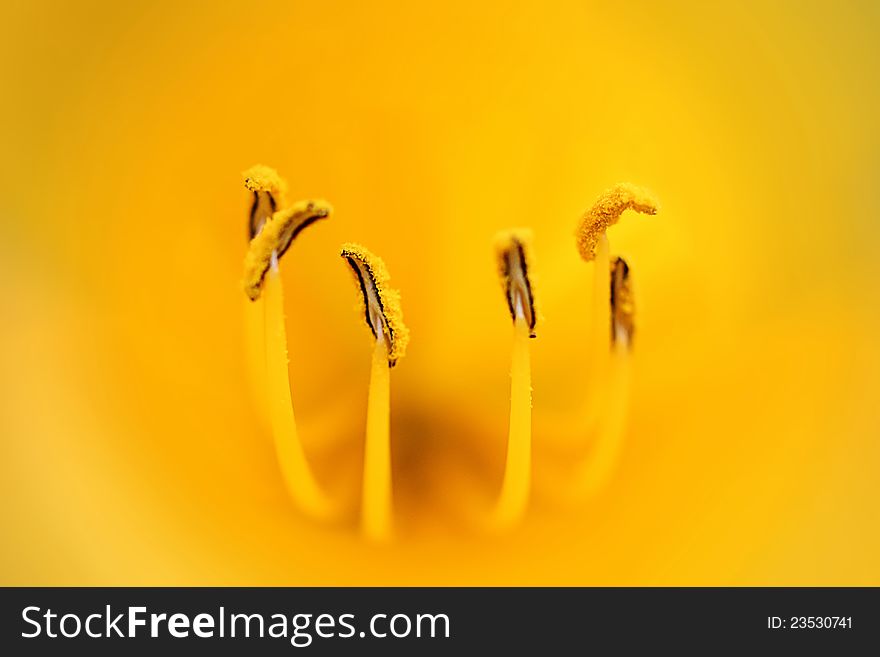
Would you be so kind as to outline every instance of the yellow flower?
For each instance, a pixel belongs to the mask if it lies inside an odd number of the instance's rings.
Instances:
[[[0,322],[0,490],[0,583],[19,584],[880,584],[877,445],[879,228],[865,197],[877,185],[880,94],[874,81],[879,17],[864,4],[745,3],[502,4],[455,1],[441,5],[282,3],[206,7],[201,3],[15,3],[0,23],[2,169],[0,271],[4,308]],[[372,346],[340,245],[354,240],[382,257],[400,294],[412,340],[389,377],[394,536],[383,544],[363,540],[356,503],[333,522],[317,522],[291,502],[277,456],[267,412],[252,394],[241,290],[245,235],[301,198],[332,201],[334,216],[301,233],[282,260],[290,383],[303,452],[319,489],[334,501],[360,499]],[[484,533],[477,522],[492,512],[504,477],[510,413],[511,313],[499,286],[492,236],[514,225],[533,230],[538,338],[528,341],[532,394],[532,490],[522,518],[502,533]],[[653,189],[664,205],[657,218],[626,218],[608,229],[613,251],[629,264],[637,326],[629,381],[593,374],[592,266],[580,259],[572,234],[585,208],[618,180]],[[600,448],[593,440],[617,384],[631,387],[623,441]],[[289,181],[272,211],[266,178],[243,191],[238,171],[254,161],[275,165]],[[627,302],[608,318],[627,331]],[[607,477],[585,463],[615,463]],[[567,484],[582,465],[579,491]]]

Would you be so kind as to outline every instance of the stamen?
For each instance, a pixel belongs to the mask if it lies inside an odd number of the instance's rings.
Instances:
[[[387,346],[389,367],[394,367],[397,361],[404,355],[409,339],[409,332],[403,322],[399,291],[388,288],[389,274],[383,261],[361,245],[352,243],[342,245],[340,255],[347,261],[353,272],[361,291],[364,305],[363,309],[367,325],[375,338],[379,340],[381,335]]]
[[[501,279],[511,317],[515,323],[519,313],[523,316],[528,327],[531,339],[536,337],[535,330],[537,319],[534,302],[532,283],[530,279],[531,248],[532,232],[526,229],[516,229],[501,232],[496,235],[495,245]]]
[[[279,211],[272,215],[253,239],[245,259],[244,272],[244,291],[251,300],[259,298],[264,278],[272,263],[273,258],[280,259],[301,231],[318,220],[328,217],[331,211],[330,205],[323,201],[301,201],[288,208]]]
[[[371,368],[365,443],[361,519],[364,536],[375,541],[384,541],[390,537],[392,526],[392,480],[390,438],[390,369],[404,353],[409,338],[408,331],[403,323],[399,292],[388,288],[389,275],[383,261],[361,245],[349,243],[341,247],[341,255],[350,266],[361,291],[366,322],[375,339]]]
[[[603,193],[594,205],[584,216],[576,233],[578,250],[582,258],[587,261],[593,260],[596,255],[596,251],[600,238],[604,234],[608,227],[616,223],[625,210],[632,209],[643,214],[654,215],[658,210],[658,205],[649,192],[628,183],[620,183]]]
[[[278,261],[301,230],[318,219],[329,216],[330,206],[320,201],[305,201],[283,210],[276,210],[282,202],[285,183],[272,168],[258,165],[245,172],[245,187],[255,194],[249,217],[249,233],[252,239],[245,259],[244,288],[249,299],[259,303],[247,303],[246,320],[250,374],[261,417],[271,428],[278,461],[288,493],[299,508],[310,515],[322,519],[336,519],[342,511],[341,503],[328,497],[314,478],[299,438],[290,392],[286,328],[283,311],[283,293]]]
[[[584,259],[593,262],[594,295],[592,312],[591,367],[592,375],[590,417],[598,410],[600,414],[596,422],[597,430],[592,455],[576,465],[575,475],[569,482],[553,481],[550,487],[566,490],[569,499],[582,498],[595,492],[604,484],[615,466],[622,444],[629,393],[630,348],[634,332],[634,304],[629,266],[623,258],[616,257],[611,262],[609,242],[606,233],[607,228],[615,223],[626,208],[653,215],[658,211],[658,204],[646,191],[629,184],[619,184],[603,194],[585,215],[576,233],[578,250]]]
[[[616,257],[611,266],[610,304],[611,308],[611,334],[612,346],[619,342],[624,346],[631,346],[635,328],[634,321],[635,307],[631,284],[629,267],[623,257]]]
[[[263,165],[255,165],[243,173],[246,188],[253,193],[253,200],[249,216],[249,239],[253,239],[260,231],[265,223],[284,203],[284,194],[286,190],[286,182],[270,167]]]
[[[248,375],[255,407],[261,420],[268,424],[269,420],[268,397],[265,390],[267,377],[265,331],[265,308],[263,303],[254,303],[250,299],[245,301],[245,344]],[[255,165],[243,173],[245,187],[251,192],[253,199],[248,218],[248,239],[252,240],[262,229],[266,222],[276,211],[283,201],[283,191],[286,187],[286,183],[273,168],[262,165]]]
[[[629,183],[619,183],[602,194],[590,209],[585,214],[576,232],[576,244],[581,257],[593,264],[593,299],[591,331],[588,344],[591,351],[590,360],[590,415],[603,411],[604,404],[601,400],[607,387],[605,382],[609,365],[609,334],[612,318],[612,312],[609,296],[611,285],[611,262],[609,241],[606,230],[616,222],[625,210],[632,209],[641,213],[653,215],[658,211],[658,204],[649,192]]]
[[[535,338],[536,317],[532,285],[529,278],[532,261],[529,249],[531,235],[529,231],[516,230],[500,233],[496,238],[496,251],[499,261],[499,268],[509,309],[514,322],[514,334],[511,364],[511,392],[509,430],[505,468],[500,492],[490,522],[490,529],[505,530],[515,525],[524,514],[528,502],[531,483],[531,391],[529,337]]]

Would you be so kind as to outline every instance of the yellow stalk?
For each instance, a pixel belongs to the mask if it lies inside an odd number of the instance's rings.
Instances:
[[[529,327],[522,313],[518,311],[514,326],[514,333],[511,369],[511,393],[509,431],[505,467],[501,490],[490,524],[492,529],[501,530],[508,529],[518,523],[524,514],[528,502],[531,478],[531,392]]]
[[[269,420],[269,413],[266,392],[266,352],[265,329],[265,309],[263,298],[252,301],[245,299],[244,304],[244,333],[246,366],[249,388],[252,394],[252,399],[261,422],[268,426]]]
[[[266,387],[270,420],[277,456],[288,492],[296,505],[309,515],[321,519],[334,518],[340,510],[340,505],[327,497],[314,478],[299,439],[291,398],[288,370],[287,340],[283,307],[282,286],[277,261],[274,260],[265,277],[262,293],[265,305]]]
[[[591,497],[606,484],[618,460],[623,444],[629,396],[630,362],[630,349],[624,341],[617,341],[612,350],[607,381],[608,391],[602,419],[599,424],[589,456],[578,465],[572,478],[569,496],[575,500],[581,500]]]
[[[391,534],[392,516],[392,496],[390,440],[390,370],[388,362],[388,351],[383,333],[379,332],[373,351],[368,401],[362,496],[362,528],[365,536],[371,540],[380,541],[387,540]]]
[[[564,471],[555,469],[541,478],[541,492],[556,503],[573,504],[584,502],[598,493],[608,482],[615,469],[623,447],[629,398],[630,374],[631,367],[629,346],[623,341],[618,341],[612,348],[605,384],[606,389],[601,417],[593,427],[592,438],[587,453]],[[570,462],[574,457],[569,453],[565,459]]]

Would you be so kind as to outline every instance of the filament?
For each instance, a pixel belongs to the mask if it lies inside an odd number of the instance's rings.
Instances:
[[[325,494],[314,478],[300,442],[292,404],[288,371],[287,337],[283,309],[283,294],[277,258],[273,258],[265,280],[263,296],[266,313],[266,351],[267,389],[272,432],[278,460],[288,492],[293,500],[304,512],[318,519],[329,519],[335,517],[340,510],[340,506]]]
[[[623,258],[617,257],[610,268],[610,303],[605,306],[609,308],[611,342],[610,363],[607,370],[604,412],[595,435],[591,457],[581,462],[576,469],[570,495],[576,499],[582,499],[593,495],[607,482],[617,462],[622,447],[629,395],[630,364],[632,340],[634,329],[634,308],[629,267]]]
[[[270,421],[266,389],[267,369],[266,365],[265,314],[265,306],[263,298],[253,302],[245,298],[243,311],[244,319],[244,332],[246,368],[252,399],[261,422],[268,426]]]
[[[503,482],[491,522],[492,528],[500,530],[508,529],[517,523],[524,514],[528,502],[531,479],[531,391],[529,330],[527,321],[522,313],[518,313],[515,323],[511,367],[511,392],[509,430]]]
[[[601,300],[594,309],[599,319],[596,325],[598,335],[594,337],[594,359],[601,359],[601,387],[594,388],[592,409],[602,411],[590,417],[590,426],[593,434],[588,455],[577,460],[564,478],[554,475],[542,479],[542,486],[551,497],[571,503],[584,501],[599,492],[609,480],[614,471],[623,446],[629,397],[631,369],[631,353],[635,311],[630,268],[623,258],[618,257],[608,266],[608,240],[603,235],[598,243],[595,264],[595,293]]]
[[[368,400],[366,434],[365,443],[361,517],[364,536],[375,541],[383,541],[389,539],[392,522],[392,486],[390,440],[390,372],[387,346],[384,338],[380,332],[373,350]]]
[[[630,375],[631,369],[630,360],[631,356],[629,346],[623,341],[617,341],[612,351],[609,370],[608,387],[609,392],[606,398],[605,413],[601,420],[595,437],[591,458],[582,462],[576,470],[573,480],[572,498],[583,499],[592,496],[606,484],[616,467],[623,444],[629,399]]]
[[[629,347],[624,340],[619,340],[612,348],[607,376],[605,382],[607,392],[604,397],[603,412],[595,426],[588,453],[575,461],[573,467],[568,467],[563,475],[558,471],[546,475],[542,480],[543,492],[556,501],[572,504],[584,502],[598,493],[609,481],[617,465],[624,442],[629,396],[631,369],[631,356]],[[573,458],[568,453],[565,458],[568,465]]]

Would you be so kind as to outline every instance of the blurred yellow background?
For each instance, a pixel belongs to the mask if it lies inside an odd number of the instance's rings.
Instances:
[[[0,14],[0,295],[0,584],[331,584],[880,585],[880,410],[880,229],[874,196],[880,182],[879,6],[875,1],[685,2],[29,2],[4,0]],[[590,269],[577,257],[572,234],[580,215],[602,190],[621,179],[647,186],[663,203],[657,217],[627,216],[610,233],[612,248],[630,259],[639,295],[631,415],[623,457],[609,487],[584,507],[558,508],[537,496],[523,525],[504,537],[485,538],[465,529],[454,511],[471,502],[448,484],[458,471],[476,473],[490,496],[499,480],[506,436],[510,323],[496,277],[490,241],[495,230],[518,224],[533,227],[543,325],[533,345],[536,467],[541,467],[541,424],[574,411],[582,400]],[[349,273],[336,253],[342,241],[359,240],[386,260],[413,336],[409,353],[393,372],[392,431],[400,539],[388,547],[366,545],[351,528],[321,527],[298,516],[286,496],[270,439],[258,421],[244,380],[241,275],[248,201],[239,173],[256,161],[274,166],[290,181],[290,199],[320,196],[333,202],[336,216],[303,234],[283,260],[294,400],[303,435],[321,479],[342,489],[358,476],[370,351]]]

